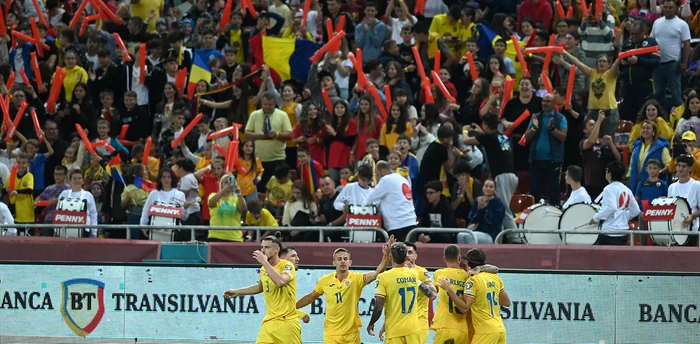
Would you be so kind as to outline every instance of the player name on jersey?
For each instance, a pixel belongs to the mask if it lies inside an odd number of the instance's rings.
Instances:
[[[87,224],[87,212],[81,212],[61,210],[55,210],[54,215],[53,224]]]
[[[158,205],[153,205],[149,206],[148,213],[151,216],[158,216],[178,219],[182,218],[183,208],[179,207],[175,207]]]

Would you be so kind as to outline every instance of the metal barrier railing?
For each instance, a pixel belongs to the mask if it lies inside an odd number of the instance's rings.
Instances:
[[[478,239],[475,233],[469,229],[463,228],[444,228],[421,227],[411,230],[407,235],[406,240],[411,242],[415,241],[414,238],[416,236],[420,233],[466,233],[470,234],[473,238],[475,243],[478,243]]]
[[[557,234],[561,235],[563,244],[567,246],[567,235],[624,235],[629,236],[630,242],[630,246],[634,246],[634,235],[647,236],[651,235],[656,236],[671,236],[676,235],[699,236],[700,232],[694,231],[662,231],[634,230],[612,230],[608,231],[596,230],[573,230],[545,229],[534,229],[523,228],[519,229],[507,229],[500,232],[495,239],[496,244],[500,243],[505,235],[512,233],[535,234]],[[700,239],[697,245],[700,246]]]
[[[351,231],[372,231],[377,232],[383,236],[386,243],[389,239],[389,235],[383,228],[369,227],[341,227],[319,226],[297,227],[273,227],[251,226],[238,227],[218,226],[190,226],[186,225],[172,226],[159,226],[127,224],[121,224],[117,225],[113,224],[87,225],[66,225],[44,224],[0,224],[0,229],[9,228],[13,228],[26,230],[34,228],[69,229],[92,229],[96,228],[103,229],[111,229],[126,230],[126,239],[131,239],[131,229],[158,230],[190,230],[190,241],[196,241],[195,233],[200,230],[204,231],[217,230],[238,230],[255,231],[257,240],[260,240],[261,233],[265,231],[283,231],[315,231],[319,232],[319,242],[323,242],[324,232]],[[66,237],[68,232],[64,229],[63,236]]]

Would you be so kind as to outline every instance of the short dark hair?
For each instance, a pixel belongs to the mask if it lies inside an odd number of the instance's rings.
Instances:
[[[460,248],[456,245],[452,244],[445,246],[443,253],[444,251],[444,256],[447,261],[452,262],[456,262],[460,256],[461,252]]]
[[[67,167],[63,165],[56,165],[54,169],[54,172],[61,171],[67,174]]]
[[[612,181],[620,181],[623,179],[625,172],[625,168],[621,161],[612,161],[606,166],[606,170],[611,174],[611,177]]]
[[[452,174],[456,176],[460,174],[470,174],[471,170],[466,162],[462,161],[457,162],[453,168]]]
[[[272,235],[268,235],[261,240],[264,241],[270,241],[277,245],[280,250],[281,250],[283,246],[281,240],[277,238],[278,237]]]
[[[404,241],[404,244],[408,247],[412,247],[415,252],[417,252],[417,245],[416,247],[415,243],[408,241]]]
[[[580,167],[575,165],[572,165],[568,166],[566,171],[567,171],[569,177],[575,182],[580,183],[582,179],[583,175],[583,169]]]
[[[183,169],[184,170],[189,173],[193,173],[195,170],[195,165],[191,160],[187,159],[178,159],[176,163],[178,167]]]
[[[676,163],[684,163],[689,166],[687,167],[692,167],[694,163],[694,159],[689,155],[685,154],[683,154],[676,158]]]
[[[443,188],[443,183],[438,180],[434,180],[426,183],[424,188],[425,190],[432,189],[439,193],[440,193],[443,191],[444,187]]]
[[[297,149],[297,153],[305,153],[306,155],[310,155],[310,151],[309,147],[305,146],[299,146]]]
[[[500,122],[497,115],[495,114],[486,114],[482,119],[482,121],[486,126],[487,127],[492,130],[497,130],[500,123]]]
[[[367,164],[363,164],[358,168],[358,172],[357,173],[358,177],[366,178],[371,180],[374,176],[374,171],[373,173],[372,167]]]
[[[278,256],[281,256],[279,257],[286,255],[291,251],[296,251],[295,247],[294,246],[286,245],[287,246],[283,246],[280,250]]]
[[[657,159],[653,158],[649,158],[651,159],[648,159],[646,164],[647,166],[651,165],[655,165],[660,168],[661,168],[661,162]]]
[[[72,177],[72,175],[77,174],[81,176],[83,176],[83,174],[81,170],[79,169],[73,169],[69,172],[68,177],[68,179],[71,179]]]
[[[111,57],[111,52],[109,49],[105,48],[100,48],[97,53],[98,57],[101,58]]]
[[[247,205],[248,211],[252,213],[260,213],[262,210],[262,205],[263,207],[262,201],[261,201],[258,199],[254,199],[247,203]]]
[[[406,262],[407,252],[407,246],[405,243],[401,242],[395,242],[390,248],[390,249],[393,261],[398,264],[402,264]]]
[[[273,176],[278,180],[282,178],[288,177],[290,172],[290,168],[289,166],[285,164],[281,164],[276,167],[274,171]]]
[[[450,138],[450,139],[454,137],[454,131],[452,127],[446,126],[440,126],[437,132],[438,139],[442,140],[443,139]]]
[[[403,134],[401,134],[398,136],[397,143],[402,140],[408,141],[410,143],[411,141],[411,137],[410,139],[407,135]]]
[[[419,21],[411,27],[411,31],[412,33],[421,34],[428,34],[429,32],[429,28],[425,22],[423,21]]]

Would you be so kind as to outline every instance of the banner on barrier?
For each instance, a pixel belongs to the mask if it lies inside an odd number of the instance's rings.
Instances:
[[[49,267],[37,265],[0,265],[0,335],[23,336],[72,336],[142,338],[217,339],[254,341],[265,313],[263,295],[248,296],[227,300],[222,297],[226,289],[243,287],[256,283],[259,271],[253,268],[237,268],[53,265]],[[510,307],[501,309],[509,343],[554,343],[565,342],[588,343],[696,343],[700,337],[700,309],[697,296],[700,291],[700,276],[643,276],[623,275],[512,273],[502,272],[502,277],[512,302]],[[322,342],[325,301],[322,297],[304,309],[310,316],[310,322],[302,325],[302,342]],[[318,279],[333,270],[302,269],[297,272],[297,300],[312,291]],[[374,310],[374,283],[364,288],[358,307],[364,327]],[[364,343],[379,342],[360,328],[361,338]],[[25,326],[41,318],[42,326]]]

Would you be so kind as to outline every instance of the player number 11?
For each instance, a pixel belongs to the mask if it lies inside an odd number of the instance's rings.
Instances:
[[[486,297],[489,303],[491,315],[493,319],[494,316],[494,308],[498,309],[498,301],[495,290],[486,294]]]

